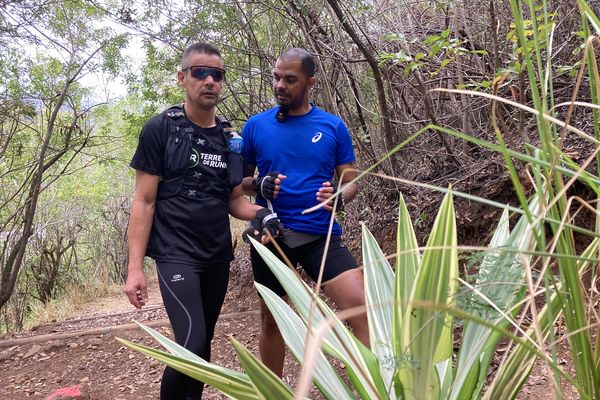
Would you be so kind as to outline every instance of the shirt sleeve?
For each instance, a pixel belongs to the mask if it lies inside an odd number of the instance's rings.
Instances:
[[[352,140],[347,128],[343,121],[340,121],[337,131],[338,145],[336,149],[336,166],[351,163],[355,161],[355,156],[353,148]]]
[[[162,114],[151,118],[144,126],[140,135],[138,144],[130,165],[134,169],[143,171],[153,175],[162,175],[164,152],[165,145],[164,141],[162,125]]]

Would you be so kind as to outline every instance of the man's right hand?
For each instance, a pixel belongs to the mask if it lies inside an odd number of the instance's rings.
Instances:
[[[268,236],[263,234],[263,229],[267,229],[272,237],[279,238],[283,237],[283,226],[277,217],[277,214],[266,208],[262,208],[257,211],[255,219],[251,221],[247,229],[242,234],[243,242],[250,243],[249,238],[251,237],[258,241],[259,239],[262,244],[266,244],[268,241]]]
[[[261,197],[267,200],[271,200],[276,199],[281,188],[280,185],[282,180],[286,179],[288,177],[275,171],[272,171],[265,175],[260,177],[256,178],[253,183],[253,190],[257,193],[257,197]]]
[[[141,309],[146,303],[148,299],[147,288],[147,283],[145,275],[141,269],[138,271],[132,271],[130,269],[124,289],[125,294],[127,295],[129,300],[132,305],[139,309]]]

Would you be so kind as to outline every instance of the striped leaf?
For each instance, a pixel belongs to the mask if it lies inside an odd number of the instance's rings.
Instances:
[[[123,339],[117,338],[118,341],[131,348],[141,353],[153,358],[186,375],[210,385],[232,398],[242,400],[257,400],[261,399],[247,376],[239,377],[239,372],[222,368],[210,363],[196,361],[189,358],[174,355],[128,341]]]
[[[402,342],[404,351],[401,356],[400,375],[405,397],[415,399],[439,397],[441,388],[440,380],[436,368],[436,364],[444,362],[452,356],[452,320],[449,314],[428,308],[419,307],[418,303],[426,303],[451,306],[454,302],[454,296],[456,292],[458,271],[458,261],[454,209],[451,194],[449,191],[444,198],[432,229],[415,281],[403,321],[403,329]]]
[[[328,320],[334,321],[333,328],[326,336],[324,343],[324,350],[330,354],[338,358],[345,364],[348,376],[361,398],[368,399],[379,398],[385,393],[386,389],[380,373],[377,359],[373,353],[351,334],[344,324],[340,321],[332,310],[320,299],[315,297],[310,289],[297,274],[284,264],[264,246],[251,238],[252,244],[282,285],[301,317],[307,325],[316,326]]]
[[[501,364],[492,382],[487,389],[483,399],[492,400],[498,400],[515,399],[526,381],[536,360],[536,355],[523,346],[517,346],[510,354],[506,361]],[[563,299],[557,294],[562,288],[562,282],[557,282],[556,290],[552,295],[549,302],[539,311],[538,320],[544,339],[548,338],[550,331],[554,326],[561,314],[563,305]],[[580,276],[584,275],[590,266],[588,259],[596,257],[598,255],[600,239],[595,238],[581,255],[581,259],[577,262],[578,272]],[[527,335],[533,340],[537,337],[534,328],[530,327],[527,331]]]
[[[242,382],[248,381],[246,375],[240,372],[228,369],[212,363],[210,363],[168,338],[164,336],[157,331],[138,322],[134,321],[140,328],[151,336],[162,346],[172,354],[179,357],[194,361],[200,364],[210,366],[211,369],[218,372],[226,373]]]
[[[304,365],[305,349],[307,334],[307,328],[305,324],[295,312],[290,308],[286,302],[269,289],[258,283],[255,284],[259,293],[274,317],[286,344],[298,362],[302,365]],[[313,366],[314,382],[326,399],[351,400],[354,396],[325,357],[320,350],[316,356],[315,366]]]
[[[362,248],[365,283],[365,296],[369,326],[371,348],[379,360],[381,375],[386,387],[392,387],[392,381],[395,374],[396,366],[394,351],[392,344],[392,329],[394,302],[394,274],[385,256],[370,231],[363,224],[362,229]]]
[[[596,35],[600,35],[600,20],[593,11],[586,1],[582,0],[578,0],[578,3],[582,9],[585,16],[593,27],[596,33]]]
[[[526,217],[522,216],[511,234],[509,230],[508,210],[504,210],[488,248],[499,250],[487,252],[479,268],[479,272],[475,287],[479,291],[471,295],[470,313],[497,326],[506,327],[510,322],[487,302],[492,301],[496,308],[511,316],[518,312],[518,308],[513,307],[525,296],[522,284],[524,277],[523,261],[531,257],[525,257],[520,253],[535,249],[536,244],[533,238],[533,232]],[[491,360],[500,337],[498,332],[469,320],[465,325],[456,367],[457,372],[450,399],[474,399],[478,397],[485,382]],[[539,197],[535,196],[530,203],[529,210],[532,215],[537,215],[539,208]]]
[[[394,300],[396,305],[393,309],[392,334],[392,344],[395,355],[395,360],[403,360],[404,349],[402,345],[402,329],[403,317],[407,310],[408,300],[411,294],[419,266],[421,262],[421,255],[418,249],[418,244],[409,213],[402,194],[400,194],[397,233],[397,254],[395,268]],[[400,369],[397,368],[394,380],[395,388],[399,397],[404,392],[404,388],[401,379]]]
[[[238,355],[241,365],[253,384],[254,388],[259,395],[260,399],[264,400],[277,399],[285,400],[294,398],[293,392],[284,382],[259,360],[235,339],[231,338],[232,344]]]

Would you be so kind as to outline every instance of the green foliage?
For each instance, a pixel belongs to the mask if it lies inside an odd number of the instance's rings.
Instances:
[[[600,142],[598,123],[591,124],[594,135],[564,125],[558,118],[563,114],[556,109],[553,88],[555,73],[578,74],[577,68],[586,62],[590,90],[593,102],[597,103],[598,67],[589,47],[581,46],[587,59],[560,66],[552,64],[551,33],[558,27],[557,14],[531,1],[511,1],[514,21],[506,38],[513,43],[513,58],[500,73],[510,72],[504,79],[510,80],[520,73],[526,82],[534,110],[517,105],[535,119],[535,130],[539,135],[528,153],[508,148],[499,129],[494,143],[445,128],[428,125],[414,135],[429,130],[450,134],[503,155],[521,207],[503,207],[522,216],[516,226],[509,230],[508,212],[503,213],[497,230],[483,256],[476,257],[480,270],[471,283],[458,284],[458,261],[450,201],[445,199],[423,254],[418,249],[407,211],[400,209],[397,263],[394,273],[367,232],[363,232],[363,250],[372,350],[361,348],[334,316],[282,265],[256,245],[286,289],[297,309],[297,315],[264,288],[258,289],[275,316],[289,347],[305,368],[305,377],[314,374],[313,381],[326,398],[346,398],[348,390],[361,398],[474,398],[503,399],[516,398],[536,359],[552,368],[555,387],[560,387],[563,380],[574,386],[582,398],[598,398],[600,344],[593,309],[598,296],[581,284],[585,273],[597,274],[590,266],[597,262],[598,232],[576,226],[570,212],[571,200],[566,193],[576,180],[596,193],[600,193],[600,178],[573,161],[562,149],[565,134],[573,132],[596,147]],[[380,61],[398,64],[406,71],[423,70],[433,75],[453,64],[452,56],[464,56],[462,39],[452,40],[451,31],[444,31],[414,43],[399,35],[385,39],[402,43],[395,51],[381,52]],[[558,366],[556,340],[562,333],[555,330],[555,321],[564,317],[576,373],[572,376]],[[325,353],[341,359],[349,375],[347,388],[325,388],[324,382],[337,382],[339,378],[328,375]],[[493,377],[488,376],[491,359],[501,337],[508,337],[512,342],[508,357]],[[584,29],[573,33],[572,38],[587,38],[600,23],[586,2],[579,0]],[[534,197],[528,196],[515,165],[515,159],[527,163],[534,180]],[[574,232],[596,238],[583,254],[578,253],[574,241]],[[463,328],[459,351],[453,352],[452,327],[457,317]],[[309,328],[316,341],[322,340],[323,355],[302,339]],[[490,90],[493,80],[469,81],[463,87]],[[456,191],[457,196],[497,207],[498,203]],[[434,186],[397,179],[402,182],[433,190],[444,191]],[[418,43],[424,50],[411,53],[408,45]],[[533,322],[517,324],[517,315]],[[549,263],[555,263],[560,273],[554,274]],[[594,109],[594,122],[599,117]]]
[[[0,98],[4,100],[7,99],[20,99],[23,95],[23,89],[20,83],[21,78],[26,72],[27,65],[23,65],[28,61],[23,56],[21,52],[14,48],[6,46],[0,54]]]
[[[581,78],[586,100],[598,105],[598,74],[594,50],[585,41],[600,34],[600,21],[588,3],[580,0],[581,27],[565,23],[545,2],[512,1],[513,21],[500,38],[499,71],[466,81],[460,87],[487,92],[500,80],[507,85],[518,76],[523,79],[535,111],[531,116],[536,134],[530,154],[507,148],[499,131],[494,143],[430,124],[421,130],[449,134],[503,155],[520,199],[520,208],[506,207],[531,225],[524,229],[533,236],[529,244],[512,241],[522,227],[509,230],[505,214],[486,254],[473,257],[480,270],[466,285],[453,286],[458,255],[432,247],[451,236],[452,221],[445,219],[445,233],[432,232],[428,251],[420,252],[405,206],[400,206],[397,261],[394,270],[383,260],[367,230],[364,234],[368,258],[369,316],[374,332],[372,352],[361,347],[319,302],[316,325],[333,321],[335,335],[326,336],[324,350],[343,360],[351,377],[343,380],[319,351],[314,369],[314,382],[327,398],[414,396],[424,390],[433,397],[469,398],[481,394],[483,381],[492,380],[485,398],[503,399],[516,397],[535,360],[547,352],[541,359],[555,369],[558,359],[554,321],[563,316],[576,373],[576,387],[581,398],[598,398],[600,342],[593,311],[596,294],[581,283],[582,274],[598,274],[590,265],[597,253],[597,240],[580,256],[573,241],[574,232],[595,237],[599,234],[573,225],[569,199],[563,191],[573,178],[593,192],[600,193],[600,180],[592,168],[582,169],[562,149],[566,133],[547,118],[563,116],[565,108],[556,108],[553,85],[568,77]],[[224,99],[219,111],[239,121],[271,104],[269,69],[282,48],[310,45],[331,80],[318,89],[323,93],[331,90],[337,107],[347,107],[356,98],[356,110],[339,108],[353,119],[355,110],[368,111],[367,125],[377,130],[383,118],[372,111],[373,95],[371,77],[353,55],[357,54],[325,11],[307,2],[280,3],[267,1],[257,3],[187,2],[183,8],[161,2],[136,9],[130,4],[110,1],[111,8],[143,33],[146,61],[138,70],[121,52],[129,39],[103,22],[104,13],[87,1],[63,0],[39,4],[9,3],[25,23],[48,35],[30,41],[29,33],[7,23],[4,10],[0,14],[0,62],[0,149],[4,149],[0,162],[0,223],[3,227],[20,220],[19,203],[8,201],[31,176],[47,121],[66,82],[98,50],[82,74],[103,70],[112,75],[128,72],[129,96],[118,103],[95,107],[91,91],[79,78],[69,87],[67,100],[60,108],[47,162],[68,142],[64,157],[45,172],[41,201],[47,213],[36,218],[36,224],[46,224],[73,202],[80,206],[68,215],[85,229],[78,244],[82,262],[76,274],[88,277],[112,261],[98,255],[106,249],[117,249],[121,232],[106,221],[119,215],[132,188],[131,172],[127,166],[142,125],[150,116],[184,98],[175,81],[182,51],[191,41],[206,40],[222,48],[228,72]],[[456,38],[454,27],[443,27],[435,33],[425,24],[429,37],[385,35],[383,45],[371,43],[382,65],[399,66],[407,79],[416,71],[430,78],[452,76],[458,59],[488,62],[485,52],[472,50],[462,33]],[[306,322],[313,296],[301,285],[297,286],[300,316],[286,309],[263,289],[281,319],[297,331],[287,333],[288,346],[304,362]],[[267,386],[286,398],[290,390],[271,379],[252,358],[245,354],[249,377],[236,376],[231,397],[259,398],[259,388]],[[517,343],[495,377],[488,377],[489,362],[498,339],[516,327],[512,317],[532,313],[531,303],[543,304],[532,324],[519,326]],[[353,16],[370,22],[361,26],[365,35],[380,31],[376,20],[367,19],[379,10],[366,2],[347,4]],[[514,165],[516,160],[527,164],[536,181],[537,191],[549,197],[529,199]],[[594,120],[575,121],[594,130],[594,135],[576,132],[593,146],[600,144],[600,125],[596,108],[589,112]],[[379,138],[355,124],[349,128],[369,147],[377,148]],[[450,363],[452,330],[458,323],[464,327],[461,346]],[[432,10],[451,16],[454,3],[438,2]],[[423,211],[414,223],[417,228],[428,226],[433,217]],[[25,304],[32,282],[23,282],[18,303]],[[534,284],[522,281],[530,261],[541,273],[530,271]],[[551,42],[552,34],[565,25],[574,31]],[[497,207],[494,202],[455,191],[455,195]],[[570,49],[566,61],[552,62],[563,45]],[[208,375],[195,371],[201,379],[214,379],[223,370],[216,368]],[[194,368],[167,355],[165,359],[190,372]],[[355,94],[339,83],[346,79],[359,87]],[[342,58],[352,61],[344,64],[355,76],[341,73]],[[422,266],[435,262],[445,266],[445,270]],[[552,259],[560,273],[545,268]],[[29,254],[26,261],[37,262],[40,254]],[[395,109],[396,116],[405,126],[404,114]],[[564,372],[555,370],[556,387]],[[385,75],[392,90],[398,82]],[[413,110],[420,125],[423,119],[418,110]],[[445,190],[415,183],[429,190]],[[73,123],[81,129],[68,132]],[[477,42],[480,33],[470,31]],[[578,76],[581,67],[588,76]],[[307,26],[320,28],[304,32]],[[481,126],[490,126],[484,117]],[[493,48],[487,41],[482,48]]]
[[[542,7],[538,6],[535,10],[539,13],[535,17],[535,25],[533,19],[522,19],[523,32],[528,40],[526,44],[531,52],[535,46],[545,46],[548,39],[545,33],[547,28],[553,29],[553,24],[549,26],[544,26],[544,20],[546,17],[555,18],[558,13],[549,13],[545,14]],[[516,28],[516,23],[514,22],[510,24],[510,29],[505,37],[515,45],[517,53],[522,53],[523,51],[521,47],[519,47],[519,40]]]
[[[456,61],[456,57],[467,54],[482,55],[487,55],[486,50],[467,50],[467,38],[458,38],[452,36],[452,27],[449,27],[438,34],[433,34],[420,41],[416,39],[409,40],[403,35],[385,35],[383,39],[389,41],[394,41],[404,44],[413,43],[418,43],[420,48],[428,49],[427,52],[420,51],[410,55],[405,49],[409,46],[404,46],[395,53],[382,52],[378,56],[381,65],[387,62],[402,65],[404,77],[416,70],[424,70],[428,71],[431,78],[435,77],[443,70]]]
[[[561,283],[569,295],[564,298],[563,311],[567,328],[574,364],[581,397],[594,397],[599,392],[600,372],[597,368],[590,331],[586,328],[589,322],[586,312],[586,302],[576,264],[572,258],[558,258]],[[538,113],[536,120],[541,146],[538,158],[557,160],[563,158],[563,153],[560,149],[559,135],[556,125],[551,124],[541,115],[551,108],[554,100],[552,86],[545,86],[544,81],[552,79],[552,70],[546,67],[543,56],[548,55],[547,63],[551,62],[552,49],[546,46],[546,42],[533,41],[533,48],[527,36],[526,23],[523,18],[523,11],[515,1],[511,3],[520,45],[523,50],[523,61],[531,86],[531,96],[535,108]],[[551,168],[540,168],[538,179],[545,179],[545,190],[552,196],[558,196],[547,213],[556,219],[568,218],[570,214],[567,206],[568,198],[561,190],[565,185],[562,174]],[[564,228],[553,224],[551,228],[555,237],[557,253],[563,255],[577,255],[573,234],[568,226]],[[544,7],[542,11],[544,16],[544,29],[547,33],[551,27],[549,12]],[[513,180],[516,190],[523,191],[521,185],[513,174]],[[531,2],[527,7],[530,14],[539,11]],[[579,4],[585,7],[585,2],[580,0]],[[594,87],[596,83],[592,79],[591,83]],[[552,281],[550,275],[547,281]]]
[[[129,92],[128,101],[138,103],[133,107],[128,107],[123,111],[125,120],[131,124],[133,130],[138,132],[145,121],[153,115],[173,104],[181,103],[184,98],[183,92],[177,85],[176,73],[180,68],[181,54],[177,54],[162,46],[158,46],[149,41],[144,41],[144,48],[146,52],[147,63],[141,67],[141,71],[132,71],[125,74]]]
[[[98,88],[90,87],[89,77],[102,71],[111,76],[117,75],[123,67],[121,53],[128,37],[107,27],[106,14],[88,1],[63,0],[32,4],[10,1],[0,14],[11,13],[0,31],[0,131],[0,221],[0,229],[3,239],[0,243],[0,278],[1,282],[0,309],[18,286],[21,310],[15,311],[15,321],[22,320],[36,297],[46,302],[69,284],[77,285],[82,277],[104,270],[95,264],[114,263],[103,258],[115,255],[122,247],[122,233],[113,234],[109,228],[103,236],[98,232],[90,233],[89,242],[80,228],[94,226],[94,217],[104,216],[111,203],[131,186],[124,163],[110,166],[106,164],[122,157],[127,148],[119,140],[119,127],[107,118],[118,110],[100,112]],[[119,238],[121,245],[98,249],[115,237]],[[72,255],[62,253],[71,249],[80,258],[76,266],[72,265]],[[21,239],[29,242],[24,251],[13,245]],[[11,273],[25,282],[10,283]],[[57,256],[54,261],[44,255],[50,253]],[[118,183],[110,181],[123,176]]]
[[[533,320],[526,332],[519,328],[522,336],[549,352],[550,357],[543,356],[544,363],[555,365],[558,359],[557,339],[564,335],[568,340],[575,373],[571,376],[555,368],[552,387],[559,388],[563,379],[575,386],[580,398],[597,398],[600,388],[600,344],[596,316],[591,313],[598,296],[588,290],[584,279],[590,262],[597,263],[598,222],[593,231],[574,225],[571,205],[572,199],[566,191],[578,181],[597,196],[600,192],[599,177],[572,160],[563,150],[563,141],[567,134],[576,133],[582,142],[589,142],[595,149],[600,145],[597,124],[593,127],[594,135],[564,124],[556,107],[553,86],[552,49],[547,41],[530,41],[523,15],[541,11],[530,2],[523,4],[513,0],[511,3],[518,41],[523,55],[523,70],[528,79],[533,108],[516,105],[535,116],[538,148],[530,146],[532,156],[507,148],[500,131],[496,132],[499,145],[491,144],[457,132],[440,128],[445,132],[501,153],[504,157],[515,190],[522,206],[527,204],[525,190],[513,164],[515,159],[527,162],[532,173],[537,193],[547,193],[548,198],[541,207],[543,213],[525,213],[537,240],[537,252],[541,257],[535,265],[542,271],[538,277],[532,272],[533,266],[526,269],[530,277],[527,283],[529,298],[527,311]],[[535,357],[523,348],[515,348],[501,366],[491,385],[486,399],[503,399],[515,397],[535,362]],[[598,102],[597,92],[599,76],[597,64],[587,40],[582,62],[587,62],[589,87],[594,103]],[[574,231],[594,239],[582,255],[577,250]],[[584,17],[584,31],[588,21],[596,19],[586,2],[581,0],[579,5]],[[544,9],[542,19],[546,32],[551,29],[551,13]],[[566,333],[556,328],[555,323],[559,317],[564,317]],[[549,268],[550,263],[555,263],[558,273]],[[597,109],[593,107],[593,118],[597,122]],[[535,304],[541,301],[546,305],[540,308]],[[598,163],[598,156],[593,152],[592,156]],[[597,273],[593,271],[591,277],[593,282]],[[576,92],[570,95],[576,98],[580,93]],[[541,295],[533,294],[542,288]],[[497,101],[506,101],[498,96]]]
[[[128,64],[123,54],[123,49],[125,49],[129,43],[129,36],[125,34],[121,34],[113,35],[111,31],[107,29],[104,34],[105,37],[112,37],[101,49],[102,67],[103,70],[109,73],[113,76],[119,75],[122,71],[128,67]]]

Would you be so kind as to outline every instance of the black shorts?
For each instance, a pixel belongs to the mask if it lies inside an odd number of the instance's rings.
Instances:
[[[277,242],[294,267],[300,264],[313,281],[317,281],[321,264],[327,236],[323,236],[318,239],[309,243],[294,248],[290,248],[280,241]],[[329,246],[322,279],[322,282],[326,282],[346,271],[359,267],[340,236],[331,236],[331,240]],[[286,292],[270,269],[260,256],[253,246],[251,246],[251,259],[253,272],[255,281],[267,287],[280,296],[284,296]],[[282,259],[279,253],[271,243],[265,246],[280,259]]]

